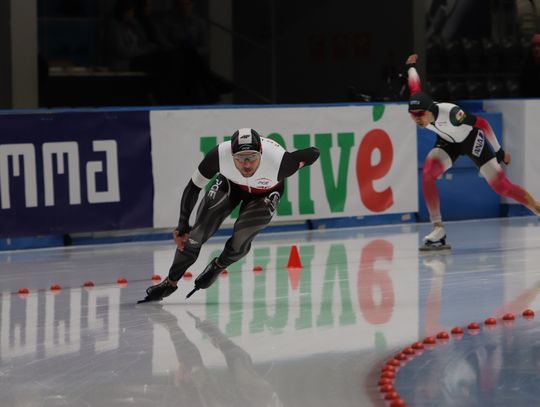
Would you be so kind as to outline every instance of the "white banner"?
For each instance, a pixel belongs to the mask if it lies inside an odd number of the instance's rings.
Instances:
[[[208,150],[228,137],[238,128],[251,127],[263,135],[274,139],[290,151],[316,145],[322,153],[315,165],[303,169],[288,179],[286,192],[282,198],[276,219],[286,221],[309,219],[414,212],[418,212],[417,156],[416,130],[403,105],[371,106],[215,109],[160,111],[151,111],[151,129],[154,184],[154,227],[173,227],[178,219],[181,194],[193,172]]]

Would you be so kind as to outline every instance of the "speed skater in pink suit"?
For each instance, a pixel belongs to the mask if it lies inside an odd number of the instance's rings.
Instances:
[[[522,204],[539,216],[540,212],[540,204],[522,187],[512,183],[506,176],[500,164],[510,165],[511,155],[502,149],[488,121],[481,117],[465,112],[457,105],[450,103],[441,103],[433,101],[430,95],[422,91],[420,78],[415,66],[418,58],[417,54],[411,54],[406,61],[410,96],[408,109],[412,119],[417,125],[435,132],[437,136],[434,146],[425,159],[422,174],[422,188],[425,201],[434,230],[424,238],[424,245],[419,249],[424,250],[437,250],[450,248],[446,243],[446,234],[443,226],[440,208],[440,199],[436,184],[436,179],[450,168],[460,155],[466,155],[474,162],[485,179],[493,190],[502,196],[510,198]]]

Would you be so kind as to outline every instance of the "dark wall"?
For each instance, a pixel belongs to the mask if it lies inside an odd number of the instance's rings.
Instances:
[[[12,76],[11,67],[11,39],[10,6],[10,1],[0,1],[0,61],[3,61],[0,64],[0,108],[7,108],[11,107],[12,91],[12,85],[11,80]]]
[[[413,49],[412,10],[412,1],[351,2],[346,0],[325,1],[299,0],[292,2],[278,2],[272,19],[271,1],[252,2],[243,0],[234,2],[234,30],[257,43],[250,43],[244,38],[238,38],[234,44],[235,81],[245,87],[254,90],[276,103],[340,102],[348,100],[348,88],[353,85],[362,92],[371,93],[377,97],[385,93],[384,84],[385,76],[394,68],[401,69],[404,59]],[[252,94],[240,92],[237,96],[241,104],[243,97],[248,102]],[[276,69],[273,77],[272,63]]]

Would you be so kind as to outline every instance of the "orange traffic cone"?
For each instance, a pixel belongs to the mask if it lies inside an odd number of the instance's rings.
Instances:
[[[296,290],[298,288],[301,270],[302,266],[299,255],[297,245],[292,245],[291,250],[287,267],[292,290]]]
[[[302,266],[299,255],[298,249],[296,245],[291,246],[291,250],[288,262],[287,268],[302,268]]]

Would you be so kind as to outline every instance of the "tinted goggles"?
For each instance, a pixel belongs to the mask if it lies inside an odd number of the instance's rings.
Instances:
[[[410,111],[408,112],[412,115],[410,116],[417,117],[422,117],[428,112],[426,111]]]
[[[250,153],[243,152],[239,152],[235,154],[234,153],[233,157],[235,160],[241,163],[248,162],[253,162],[257,161],[260,157],[260,153],[258,152],[248,152]]]

